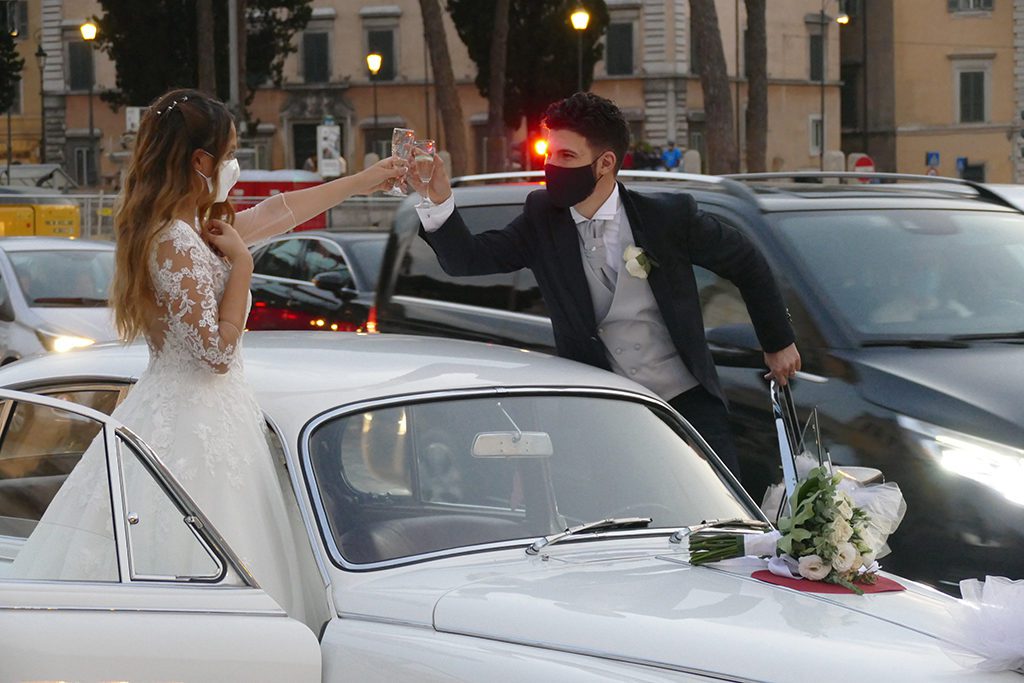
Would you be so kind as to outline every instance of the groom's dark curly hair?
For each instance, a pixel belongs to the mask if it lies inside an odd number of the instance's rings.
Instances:
[[[544,116],[544,125],[550,130],[568,130],[576,133],[585,138],[590,146],[600,153],[610,149],[616,156],[616,172],[621,169],[625,154],[630,144],[630,133],[628,125],[618,107],[611,101],[589,92],[578,92],[569,97],[549,105]]]

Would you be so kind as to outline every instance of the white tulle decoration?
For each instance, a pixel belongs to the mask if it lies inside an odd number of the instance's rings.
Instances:
[[[960,587],[963,598],[953,610],[957,631],[955,640],[961,645],[982,659],[963,657],[964,652],[950,651],[954,659],[968,666],[985,671],[1013,670],[1024,673],[1024,580],[1013,580],[1003,577],[987,576],[984,582],[974,579],[960,581]]]

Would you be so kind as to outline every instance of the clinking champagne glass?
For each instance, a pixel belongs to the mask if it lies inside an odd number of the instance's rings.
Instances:
[[[426,139],[414,141],[413,171],[421,182],[428,186],[432,177],[434,166],[434,159],[436,151],[436,144],[434,140]],[[424,192],[420,202],[415,208],[429,208],[435,206],[429,197],[429,190]]]
[[[396,159],[401,159],[408,163],[412,161],[412,155],[415,138],[415,133],[412,129],[398,128],[394,128],[392,136],[392,157]],[[384,194],[392,196],[403,197],[407,195],[401,187],[401,181],[393,181],[391,187]]]

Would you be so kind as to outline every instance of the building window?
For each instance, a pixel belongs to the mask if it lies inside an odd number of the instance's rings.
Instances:
[[[818,156],[822,153],[823,135],[823,129],[821,115],[811,115],[809,118],[809,156]]]
[[[14,95],[10,109],[10,113],[13,115],[18,115],[22,114],[23,88],[24,83],[23,79],[19,79],[17,83],[14,86]]]
[[[28,4],[27,0],[5,0],[0,6],[0,20],[2,20],[2,25],[15,39],[25,39],[28,34]]]
[[[634,27],[633,22],[618,22],[609,24],[607,31],[606,44],[606,71],[608,75],[632,75],[634,71],[634,45],[633,41]]]
[[[857,64],[850,64],[841,66],[841,79],[842,83],[840,96],[841,110],[841,121],[843,129],[860,129],[861,108],[859,96],[861,72],[861,66]]]
[[[92,46],[84,41],[75,41],[67,43],[68,57],[68,90],[77,91],[89,90],[94,84],[94,58]]]
[[[330,79],[328,34],[324,32],[304,32],[303,37],[303,75],[305,83],[326,83]]]
[[[394,29],[375,29],[367,29],[367,39],[368,53],[376,53],[382,55],[382,63],[381,68],[377,76],[377,80],[386,81],[394,80],[397,76],[396,54],[394,40],[395,33]]]
[[[94,186],[96,182],[95,158],[94,151],[91,145],[84,146],[74,146],[73,151],[75,179],[80,185],[87,186]]]
[[[989,60],[954,60],[953,74],[955,95],[955,120],[959,123],[982,123],[988,121],[990,108],[989,100],[991,89],[991,64]]]
[[[948,11],[953,12],[993,11],[994,0],[948,0]]]
[[[823,54],[824,42],[822,33],[818,33],[809,35],[809,44],[810,80],[816,82],[823,80]]]

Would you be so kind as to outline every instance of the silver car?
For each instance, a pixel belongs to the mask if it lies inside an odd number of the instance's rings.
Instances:
[[[52,351],[61,352],[118,338],[108,304],[108,293],[114,268],[114,245],[108,242],[38,237],[12,237],[0,239],[0,364],[6,364],[33,354]]]

